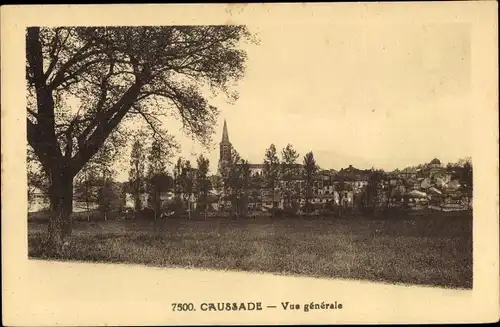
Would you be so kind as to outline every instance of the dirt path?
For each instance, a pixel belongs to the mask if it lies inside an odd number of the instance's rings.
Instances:
[[[289,277],[266,274],[158,268],[117,264],[94,264],[70,263],[28,260],[25,272],[26,294],[17,294],[17,301],[10,304],[11,311],[22,310],[23,324],[57,325],[95,325],[105,323],[112,325],[151,324],[167,324],[268,323],[320,323],[387,322],[404,322],[410,319],[414,322],[427,322],[468,321],[473,319],[474,311],[470,304],[473,292],[438,288],[382,284],[358,281],[336,280],[326,280],[304,277]],[[250,312],[203,312],[200,305],[205,302],[248,302],[262,302],[263,310]],[[326,303],[342,303],[344,308],[335,310],[314,310],[304,313],[304,304],[313,302],[321,304],[322,300]],[[196,312],[172,312],[173,302],[193,302]],[[284,311],[280,302],[300,304],[300,310]],[[276,305],[276,309],[266,308],[267,305]],[[8,324],[9,316],[5,316],[4,323]]]

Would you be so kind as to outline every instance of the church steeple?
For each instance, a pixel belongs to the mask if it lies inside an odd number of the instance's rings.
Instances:
[[[227,124],[225,119],[224,118],[223,132],[222,136],[222,140],[221,143],[229,143],[229,138],[227,128]]]
[[[224,120],[223,131],[222,139],[220,143],[219,169],[220,174],[221,173],[225,172],[227,168],[231,161],[231,152],[232,146],[229,140],[229,139],[226,120]]]

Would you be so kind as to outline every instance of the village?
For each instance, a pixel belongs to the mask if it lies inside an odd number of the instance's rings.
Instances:
[[[112,191],[109,196],[118,200],[108,199],[106,213],[108,217],[120,218],[145,216],[155,219],[173,216],[191,217],[198,215],[203,217],[216,216],[266,216],[279,214],[298,215],[325,215],[354,214],[368,211],[376,214],[395,210],[412,212],[433,211],[466,211],[472,209],[472,166],[469,159],[445,166],[436,158],[417,166],[387,172],[375,169],[359,169],[350,165],[339,170],[321,168],[314,162],[312,167],[308,167],[308,163],[278,163],[251,164],[240,158],[230,142],[226,121],[224,124],[217,174],[202,176],[197,168],[184,165],[188,162],[179,159],[174,176],[163,174],[158,187],[153,191],[144,177],[141,187],[134,190],[134,182],[117,183],[111,181]],[[99,194],[103,186],[90,184],[90,189],[85,192],[75,188],[73,212],[99,211],[98,195],[92,197],[89,193]],[[30,213],[47,209],[49,201],[42,191],[30,193]],[[289,144],[289,150],[294,151]]]

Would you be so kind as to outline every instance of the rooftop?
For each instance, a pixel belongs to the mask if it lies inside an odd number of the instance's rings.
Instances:
[[[435,164],[440,165],[441,163],[439,159],[435,158],[429,163],[431,164]]]

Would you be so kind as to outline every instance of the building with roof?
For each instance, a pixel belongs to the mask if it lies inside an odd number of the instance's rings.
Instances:
[[[441,167],[441,162],[438,158],[434,158],[434,159],[430,161],[429,166],[432,167]]]
[[[417,176],[421,171],[421,169],[414,167],[408,167],[406,168],[405,168],[399,172],[399,176],[404,179],[407,180],[415,179]]]

